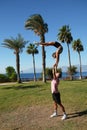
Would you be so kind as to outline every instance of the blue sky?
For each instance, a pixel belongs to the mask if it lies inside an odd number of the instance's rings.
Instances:
[[[43,17],[44,21],[44,22],[48,24],[48,28],[49,30],[47,34],[46,32],[45,38],[46,42],[51,41],[57,41],[57,35],[59,31],[60,28],[64,25],[69,25],[74,40],[80,38],[84,47],[84,52],[81,52],[82,63],[83,65],[87,65],[87,58],[86,60],[87,54],[87,28],[86,30],[87,24],[87,1],[85,0],[6,0],[0,0],[0,53],[1,57],[0,68],[0,73],[5,73],[5,68],[8,66],[12,66],[16,69],[16,59],[14,53],[13,55],[13,51],[6,48],[1,47],[1,43],[3,43],[3,40],[7,38],[13,37],[16,38],[19,32],[24,38],[24,39],[29,41],[32,43],[35,41],[39,41],[40,39],[39,37],[34,34],[34,32],[25,29],[24,26],[26,20],[33,14],[39,14]],[[33,67],[32,60],[32,55],[28,55],[26,52],[26,47],[20,55],[20,66],[22,71],[23,69],[23,72],[31,72]],[[46,67],[52,67],[55,61],[52,57],[52,53],[54,52],[56,48],[52,47],[45,47],[46,53]],[[62,53],[60,58],[59,67],[66,66],[70,65],[69,64],[68,59],[67,47],[65,43],[63,43],[63,53]],[[36,71],[41,70],[42,68],[42,60],[41,47],[38,47],[39,53],[38,55],[35,55]],[[79,61],[77,52],[72,51],[72,46],[70,45],[71,60],[71,64],[74,65],[79,65]]]

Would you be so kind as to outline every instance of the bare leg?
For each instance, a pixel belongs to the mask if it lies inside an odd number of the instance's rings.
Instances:
[[[61,104],[60,103],[61,110],[62,108],[63,113],[65,113],[65,109],[63,105]]]
[[[58,107],[56,102],[54,102],[54,113],[49,117],[53,118],[51,117],[56,117],[57,115],[57,107]]]
[[[64,106],[61,104],[60,105],[60,106],[63,112],[63,118],[62,116],[61,120],[65,120],[67,117]]]
[[[57,110],[58,106],[56,102],[54,102],[54,109],[57,113]]]

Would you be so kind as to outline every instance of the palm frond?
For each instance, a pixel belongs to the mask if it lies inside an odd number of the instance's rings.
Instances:
[[[25,23],[25,28],[29,30],[29,29],[34,31],[37,35],[43,34],[47,32],[48,32],[48,26],[45,22],[44,24],[44,21],[41,15],[37,14],[33,14],[35,15],[30,16],[26,22]]]
[[[19,34],[18,33],[18,37],[14,38],[12,37],[9,39],[5,39],[3,43],[2,44],[3,47],[8,48],[14,50],[18,52],[22,52],[24,47],[25,47],[26,43],[28,43],[28,41],[25,41],[21,35]]]

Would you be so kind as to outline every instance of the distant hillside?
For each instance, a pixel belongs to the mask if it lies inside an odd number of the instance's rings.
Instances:
[[[82,65],[82,72],[87,72],[87,65]],[[61,67],[63,72],[66,72],[67,70],[67,66],[63,66]],[[77,67],[77,71],[79,72],[79,65],[73,65]]]
[[[22,70],[20,71],[23,73],[33,73],[33,68],[28,68],[30,69]],[[82,72],[87,72],[87,65],[82,65]],[[59,68],[63,69],[62,70],[62,72],[66,72],[67,70],[67,66],[63,66]],[[42,72],[42,68],[36,68],[36,73],[41,73]],[[79,65],[75,65],[77,68],[78,73],[79,71]]]

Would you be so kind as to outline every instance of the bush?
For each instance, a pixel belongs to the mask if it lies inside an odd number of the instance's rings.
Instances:
[[[17,74],[15,73],[11,73],[13,74],[9,77],[10,81],[15,82],[13,81],[17,81]]]
[[[9,82],[9,78],[4,74],[0,74],[0,83],[7,82]]]
[[[6,69],[6,74],[10,81],[12,82],[17,81],[17,75],[15,70],[12,66],[8,66]]]

